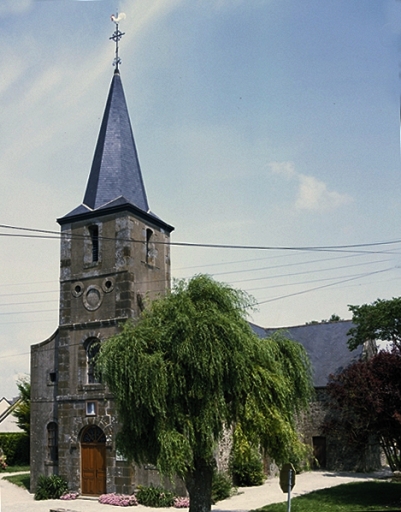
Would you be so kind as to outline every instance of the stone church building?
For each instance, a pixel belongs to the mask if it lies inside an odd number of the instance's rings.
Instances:
[[[39,475],[60,474],[68,480],[69,487],[87,495],[98,495],[105,492],[131,492],[134,485],[156,483],[158,476],[152,468],[132,468],[116,452],[115,441],[117,426],[114,399],[94,372],[93,361],[102,342],[117,332],[120,324],[128,319],[136,319],[146,302],[162,294],[170,287],[170,255],[169,238],[173,228],[150,211],[145,190],[120,75],[117,67],[112,80],[88,181],[82,204],[57,221],[61,225],[60,298],[59,327],[50,338],[31,347],[31,490],[35,489]]]
[[[117,66],[113,76],[86,189],[82,204],[58,220],[61,230],[59,327],[50,338],[31,347],[31,491],[35,490],[39,475],[59,474],[67,479],[69,488],[85,495],[98,495],[106,492],[131,493],[137,485],[160,484],[160,477],[152,466],[136,467],[129,464],[116,452],[115,442],[118,425],[113,397],[94,371],[94,361],[101,343],[118,332],[120,325],[128,319],[136,319],[147,301],[164,294],[170,288],[170,233],[175,229],[151,212],[148,204],[120,75]],[[349,322],[340,322],[336,324],[300,326],[285,330],[290,338],[303,344],[310,356],[314,372],[314,384],[321,397],[329,374],[339,371],[361,355],[360,350],[351,355],[346,345]],[[312,445],[321,467],[351,469],[358,465],[360,457],[338,458],[339,449],[321,434],[320,427],[323,416],[321,404],[312,405],[316,410],[305,431],[305,441]],[[252,324],[254,332],[262,338],[272,334],[274,329],[264,329]],[[372,468],[377,462],[376,451],[372,461]],[[185,493],[185,489],[177,487],[175,491]]]

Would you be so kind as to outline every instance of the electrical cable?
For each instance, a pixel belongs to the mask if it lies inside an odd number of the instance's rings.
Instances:
[[[168,245],[180,247],[201,247],[206,248],[229,249],[264,250],[303,251],[329,251],[342,252],[354,249],[358,249],[366,247],[372,247],[399,244],[401,239],[371,243],[318,246],[252,246],[244,245],[222,244],[183,242],[176,242],[170,241],[166,242],[156,241],[152,243],[163,245]],[[56,236],[38,238],[63,238],[63,237],[80,239],[85,238],[85,235],[74,235],[73,237],[68,233],[59,233],[55,231],[45,230],[0,224],[0,228],[27,231],[31,232],[51,234]],[[125,239],[121,239],[114,237],[106,237],[98,236],[99,240],[116,240],[137,243],[147,243],[143,240]],[[14,236],[4,233],[0,233],[0,236]],[[20,236],[34,237],[37,235],[15,235]]]
[[[259,301],[258,300],[257,305],[259,305],[280,300],[291,297],[303,294],[333,286],[358,279],[385,272],[392,270],[397,267],[392,267],[387,269],[386,269],[360,275],[360,276],[347,279],[334,283],[332,283],[318,287],[293,293],[270,299]]]

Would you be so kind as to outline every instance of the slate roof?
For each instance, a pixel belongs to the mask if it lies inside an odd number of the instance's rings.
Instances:
[[[90,174],[83,203],[92,209],[96,209],[123,195],[130,202],[144,211],[148,211],[149,209],[129,116],[120,75],[117,71],[113,77],[98,138]]]
[[[0,433],[10,433],[23,432],[18,425],[16,417],[12,413],[21,401],[21,399],[17,399],[12,402],[3,397],[0,401]]]
[[[286,337],[302,344],[308,354],[311,361],[313,373],[313,381],[315,387],[326,387],[329,375],[338,373],[354,362],[361,358],[363,349],[361,346],[352,352],[348,349],[347,342],[348,337],[347,334],[353,325],[351,321],[345,321],[322,323],[280,328],[270,328],[264,329],[254,324],[250,324],[255,333],[262,338],[271,336],[274,332],[279,331],[283,332]]]
[[[58,221],[61,224],[73,221],[82,216],[90,217],[102,210],[117,210],[128,209],[154,223],[171,232],[174,228],[165,223],[150,211],[148,203],[140,166],[119,70],[116,70],[111,83],[87,185],[83,203]]]

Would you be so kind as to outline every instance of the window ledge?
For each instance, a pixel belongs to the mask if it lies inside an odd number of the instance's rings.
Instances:
[[[44,466],[58,466],[58,461],[45,460],[44,464],[46,465]]]
[[[92,383],[88,384],[85,384],[78,387],[78,390],[81,391],[95,391],[104,390],[105,388],[104,384],[100,383]]]

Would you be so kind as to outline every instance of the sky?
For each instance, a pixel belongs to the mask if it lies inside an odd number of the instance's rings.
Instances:
[[[119,27],[125,34],[120,43],[121,75],[151,210],[175,228],[171,242],[194,243],[194,247],[172,246],[172,277],[183,279],[202,272],[251,294],[258,306],[249,319],[264,327],[283,327],[328,319],[333,314],[350,319],[349,306],[398,296],[401,283],[400,254],[401,175],[400,144],[401,0],[156,0],[0,0],[0,175],[2,195],[0,205],[0,396],[11,398],[17,394],[16,381],[29,373],[29,347],[50,337],[58,326],[59,240],[14,228],[60,231],[56,221],[82,202],[113,70],[114,44],[109,39],[115,28],[109,16],[118,12],[127,14]]]

